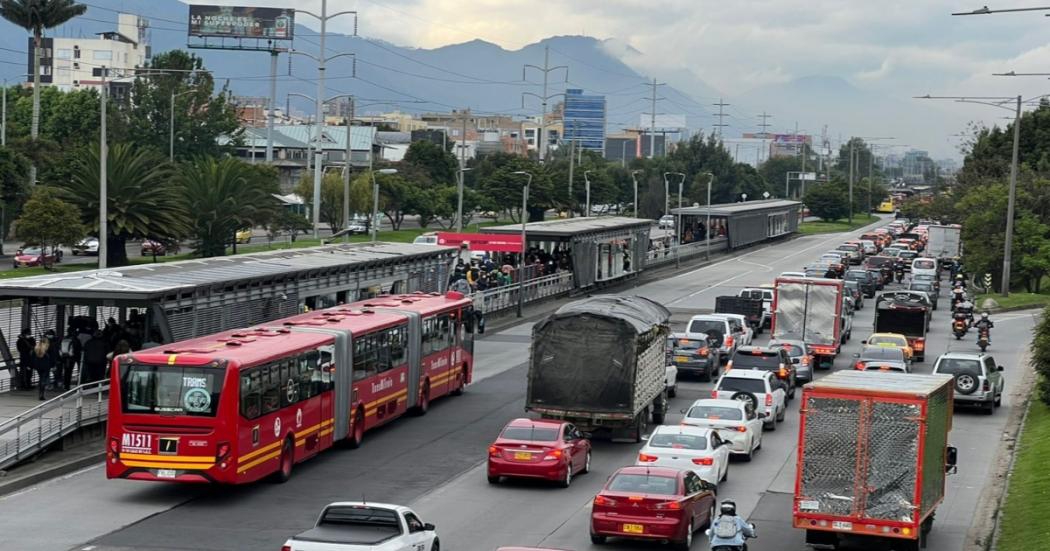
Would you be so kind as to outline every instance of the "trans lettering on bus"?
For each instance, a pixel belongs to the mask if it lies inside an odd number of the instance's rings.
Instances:
[[[364,431],[397,418],[414,407],[423,414],[430,400],[460,390],[471,381],[474,319],[470,299],[458,293],[443,295],[417,293],[372,299],[383,305],[372,309],[363,302],[298,315],[258,327],[227,332],[121,356],[116,360],[112,373],[107,442],[107,477],[180,482],[248,483],[275,474],[282,480],[288,478],[294,465],[347,438],[353,446],[360,445]]]

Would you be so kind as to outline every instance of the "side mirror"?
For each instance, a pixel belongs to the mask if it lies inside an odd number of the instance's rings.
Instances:
[[[685,408],[681,409],[680,408],[680,413],[684,415],[685,414],[687,413],[687,409],[683,409]]]
[[[998,365],[1000,366],[997,366],[997,371],[1001,372],[1004,371],[1004,367],[1002,365]]]
[[[424,526],[424,530],[427,531],[435,531],[436,529],[435,525],[431,523],[425,523]]]
[[[763,412],[759,412],[757,415],[759,419],[764,419],[768,417],[768,415],[767,414]]]
[[[861,341],[862,346],[863,345],[867,345],[868,344],[867,340],[865,340]]]
[[[582,437],[586,439],[590,439],[593,437],[593,433],[592,432],[584,431],[585,432],[581,432]]]
[[[860,358],[860,354],[858,353],[854,353],[853,356],[855,358]]]
[[[957,455],[958,453],[957,448],[950,446],[946,448],[946,452],[945,469],[947,473],[955,473],[957,469]]]
[[[707,529],[705,530],[705,534],[709,539],[711,535],[711,529]]]

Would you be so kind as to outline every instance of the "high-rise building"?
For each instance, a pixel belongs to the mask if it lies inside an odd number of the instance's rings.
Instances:
[[[579,144],[582,149],[598,152],[604,156],[606,131],[606,97],[599,95],[585,95],[581,89],[567,89],[565,93],[563,124],[565,140]]]

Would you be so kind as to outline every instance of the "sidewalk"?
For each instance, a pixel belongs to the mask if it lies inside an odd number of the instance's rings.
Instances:
[[[14,390],[0,393],[0,468],[13,461],[29,457],[78,429],[81,423],[92,424],[104,417],[108,407],[108,392],[101,393],[95,390],[88,397],[77,397],[76,392],[64,393],[48,391],[45,396],[48,401],[40,401],[36,389],[26,390]]]

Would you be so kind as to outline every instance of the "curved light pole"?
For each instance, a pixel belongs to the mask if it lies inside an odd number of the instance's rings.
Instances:
[[[175,121],[175,99],[187,94],[198,92],[195,88],[177,94],[172,91],[170,100],[169,143],[169,161],[174,161]],[[254,163],[254,153],[252,161]]]
[[[533,177],[531,173],[524,171],[516,171],[511,174],[527,176],[528,180],[523,188],[522,201],[521,228],[521,234],[522,248],[519,262],[518,285],[517,316],[522,318],[524,295],[525,260],[527,247],[526,243],[527,207],[527,202],[531,181]]]
[[[633,192],[634,190],[633,205],[634,217],[639,218],[638,194],[638,187],[637,174],[642,170],[632,170],[631,175],[633,183]]]
[[[700,174],[708,176],[707,193],[706,227],[705,236],[705,260],[710,260],[710,236],[712,229],[710,224],[711,220],[711,196],[712,184],[714,180],[714,176],[712,172],[707,172]]]
[[[373,210],[371,224],[371,240],[374,244],[377,240],[378,229],[379,223],[378,215],[379,207],[379,187],[376,177],[376,173],[389,175],[398,173],[397,169],[381,169],[377,171],[373,170],[371,173],[373,184]]]
[[[313,206],[312,213],[313,233],[315,238],[319,237],[318,228],[320,222],[321,176],[323,171],[320,167],[320,156],[315,162],[314,170],[315,174],[313,193]],[[316,101],[316,98],[297,92],[290,92],[286,95],[300,97],[306,99],[312,102]],[[346,97],[353,98],[353,94],[340,94],[327,99],[322,103],[329,103],[337,99]],[[308,140],[308,163],[314,147],[314,140]],[[316,138],[316,146],[318,150],[318,156],[323,155],[320,151],[320,131]],[[347,148],[349,151],[350,145],[350,131],[348,125],[347,134]],[[344,199],[344,203],[348,208],[348,192]],[[347,166],[347,170],[349,170],[349,153],[346,160]],[[344,222],[344,230],[348,223],[348,218]]]

